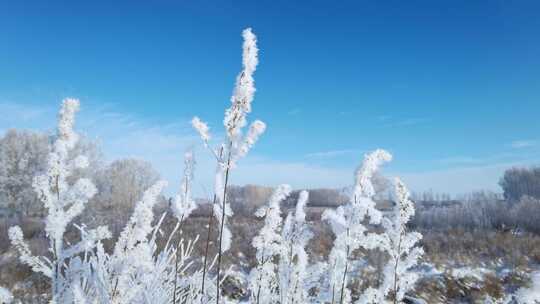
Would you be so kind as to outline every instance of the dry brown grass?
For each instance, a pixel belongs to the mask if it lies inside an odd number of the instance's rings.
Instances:
[[[493,231],[471,231],[453,229],[448,231],[420,231],[425,235],[422,244],[426,252],[424,262],[435,265],[439,269],[468,266],[474,267],[481,266],[488,269],[506,268],[510,273],[502,277],[489,274],[481,281],[470,278],[456,279],[446,272],[440,276],[423,278],[418,284],[414,294],[425,299],[429,303],[454,303],[459,302],[474,303],[488,295],[494,298],[499,298],[506,292],[514,290],[527,284],[528,280],[526,273],[535,265],[540,264],[540,236],[527,233],[516,235],[509,232]],[[246,271],[255,264],[255,251],[252,247],[251,241],[262,225],[262,221],[252,216],[246,216],[240,213],[231,218],[231,229],[233,233],[233,248],[224,257],[225,268],[231,265],[238,265],[236,269]],[[19,264],[16,255],[13,251],[7,252],[7,227],[15,223],[2,222],[0,226],[2,235],[0,239],[3,243],[2,251],[4,254],[0,256],[0,285],[11,287],[17,282],[27,282],[26,292],[33,294],[43,293],[48,289],[46,281],[40,275],[32,274],[28,268]],[[332,247],[333,236],[328,226],[318,219],[311,221],[315,237],[309,244],[307,250],[312,261],[325,260]],[[366,259],[371,267],[362,271],[362,280],[352,283],[357,288],[354,294],[368,286],[376,286],[382,279],[380,275],[386,256],[375,251],[356,253],[361,257]],[[192,239],[200,234],[201,238],[195,248],[195,256],[203,257],[208,217],[208,211],[198,211],[182,225],[182,236],[187,239]],[[41,219],[32,218],[19,222],[34,253],[46,254],[47,242],[43,233]],[[178,221],[168,214],[162,226],[163,236],[160,240],[161,247]],[[233,282],[227,282],[228,289],[239,295],[245,293]],[[217,254],[217,243],[213,241],[210,245],[210,256]],[[217,239],[217,230],[214,226],[211,237],[212,241]],[[77,234],[74,228],[68,235],[74,240]],[[155,211],[160,214],[167,209],[163,206]],[[109,249],[115,241],[106,242]]]

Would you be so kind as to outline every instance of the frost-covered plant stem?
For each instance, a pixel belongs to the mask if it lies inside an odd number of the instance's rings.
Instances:
[[[398,282],[399,278],[398,277],[398,273],[399,257],[396,257],[394,263],[394,281],[393,288],[394,300],[394,304],[397,304],[398,302],[398,296],[397,298],[398,290]],[[402,235],[400,235],[399,240],[398,247],[398,251],[402,250],[401,249]]]
[[[350,249],[350,244],[347,244],[346,250],[345,263],[341,285],[340,300],[340,304],[343,304],[344,292],[346,286],[349,263]],[[351,237],[350,236],[350,228],[348,227],[347,226],[346,233],[347,238]],[[354,199],[355,204],[357,204],[357,198],[355,194]]]
[[[201,303],[203,302],[205,293],[205,286],[207,271],[208,264],[209,247],[211,234],[214,215],[213,211],[209,217],[207,233],[207,237],[205,247],[205,251],[203,263],[202,278],[201,287],[200,291],[202,296],[201,297]],[[212,202],[212,206],[214,206],[217,202],[217,193],[214,193]],[[219,155],[216,155],[217,159],[221,159],[223,155],[223,146],[220,150]]]
[[[179,262],[179,250],[182,239],[181,238],[181,230],[183,222],[183,215],[182,217],[178,223],[178,230],[179,238],[176,244],[175,253],[175,264],[174,279],[173,298],[173,302],[171,303],[176,304],[177,302],[177,292],[178,282]]]
[[[385,217],[382,221],[382,226],[386,232],[380,236],[380,249],[387,252],[390,258],[387,264],[384,268],[384,278],[382,284],[376,289],[368,288],[359,303],[391,303],[396,304],[402,302],[406,292],[413,288],[415,283],[418,278],[417,274],[409,270],[416,265],[423,252],[421,247],[416,246],[423,236],[417,232],[411,232],[407,230],[407,224],[415,213],[413,202],[410,199],[409,192],[405,186],[400,180],[396,178],[395,183],[395,196],[396,204],[391,216]],[[390,298],[391,301],[386,300]]]
[[[258,251],[256,252],[257,266],[250,273],[249,288],[251,292],[251,302],[259,304],[268,304],[279,303],[280,298],[287,288],[280,288],[280,284],[279,280],[284,271],[279,271],[273,261],[273,259],[285,256],[284,249],[283,237],[281,233],[282,223],[282,219],[280,213],[280,202],[290,194],[291,189],[289,185],[280,185],[275,190],[269,200],[268,205],[258,209],[255,214],[257,217],[264,218],[264,225],[257,235],[253,240],[253,246]]]
[[[308,265],[308,255],[305,249],[309,241],[313,235],[306,222],[306,215],[304,209],[308,200],[308,191],[300,191],[294,214],[291,211],[287,216],[283,225],[281,236],[282,243],[280,247],[278,271],[280,303],[283,304],[305,303],[307,300],[309,287],[306,286],[306,280],[308,276],[306,269]]]
[[[341,304],[343,303],[344,291],[345,288],[348,269],[349,260],[350,250],[350,245],[348,244],[346,249],[345,264],[344,270],[343,272],[343,276],[341,284],[340,303]],[[348,239],[350,236],[350,228],[347,228],[346,234]]]
[[[44,206],[47,210],[47,216],[45,220],[45,229],[49,243],[49,250],[52,254],[52,259],[32,256],[29,247],[24,242],[22,230],[17,226],[10,228],[9,233],[12,244],[20,253],[22,262],[29,265],[36,272],[41,272],[51,280],[52,303],[67,302],[83,295],[75,291],[81,284],[77,281],[84,270],[84,264],[86,262],[87,252],[103,239],[110,237],[109,231],[104,227],[99,227],[94,230],[87,231],[82,227],[78,227],[82,235],[79,243],[65,247],[64,236],[68,225],[78,216],[82,213],[86,204],[96,194],[96,188],[88,178],[80,178],[74,182],[69,181],[76,169],[88,167],[88,159],[84,156],[80,155],[73,159],[70,154],[75,146],[79,137],[74,131],[75,115],[80,105],[78,100],[69,98],[63,100],[61,108],[59,112],[56,138],[52,144],[48,158],[46,173],[35,177],[33,186]],[[79,256],[84,252],[84,260]]]
[[[330,271],[331,302],[334,303],[335,299],[339,296],[339,303],[346,303],[350,302],[350,292],[347,287],[348,283],[347,275],[350,265],[350,255],[356,250],[361,248],[368,249],[373,249],[380,245],[379,238],[376,234],[369,232],[367,228],[364,224],[365,219],[369,219],[369,223],[374,224],[379,224],[382,217],[381,212],[376,209],[373,199],[375,193],[371,179],[373,175],[381,164],[391,159],[391,155],[387,152],[383,150],[378,150],[366,155],[362,164],[357,170],[355,176],[355,184],[348,203],[339,207],[335,210],[328,210],[323,213],[323,219],[329,222],[336,237],[329,258],[332,264]]]
[[[255,89],[253,76],[258,62],[258,51],[256,43],[256,37],[249,28],[244,30],[242,34],[244,39],[242,63],[243,69],[237,77],[233,94],[231,98],[231,106],[226,110],[223,122],[226,133],[226,141],[220,145],[219,154],[217,149],[209,148],[210,133],[208,125],[195,116],[192,120],[192,125],[198,132],[206,148],[210,150],[217,162],[217,167],[213,207],[214,215],[219,223],[219,230],[216,285],[217,285],[216,298],[216,304],[220,299],[221,265],[224,252],[230,249],[232,235],[226,224],[227,219],[232,215],[232,211],[227,201],[227,195],[230,172],[235,166],[237,161],[246,155],[264,131],[266,127],[263,122],[256,120],[250,125],[247,133],[243,136],[243,130],[247,123],[247,116],[251,111],[251,103],[254,97]],[[203,269],[204,277],[208,269]],[[206,253],[205,260],[208,258]]]
[[[261,283],[262,279],[262,273],[260,273],[257,280],[259,283],[259,285],[257,289],[256,302],[258,304],[260,304],[261,293],[262,285]],[[264,266],[264,264],[266,264],[268,260],[262,260],[258,262],[260,263],[259,264]],[[263,256],[265,253],[264,248],[262,251]]]
[[[222,252],[223,232],[225,223],[226,209],[227,205],[226,205],[229,176],[231,161],[231,154],[232,142],[230,142],[228,152],[227,163],[225,173],[225,180],[223,188],[222,205],[221,224],[219,234],[218,258],[217,263],[217,273],[216,282],[217,290],[216,299],[216,303],[219,303],[220,293],[221,269]]]
[[[175,263],[174,280],[173,295],[173,299],[172,303],[175,304],[177,303],[177,291],[178,283],[179,263],[180,259],[179,254],[180,245],[182,241],[181,234],[182,225],[183,225],[184,216],[182,215],[178,222],[178,232],[179,238],[176,244],[175,249]]]
[[[182,215],[182,216],[178,222],[177,226],[179,238],[176,244],[175,249],[175,264],[174,277],[173,298],[173,304],[177,304],[177,295],[178,283],[179,267],[181,256],[180,258],[179,252],[182,241],[182,231],[181,231],[184,221],[184,215]]]
[[[173,297],[173,304],[177,304],[177,293],[179,269],[179,265],[181,258],[179,250],[182,242],[182,226],[184,223],[184,219],[188,217],[196,207],[196,204],[191,196],[191,183],[193,179],[195,163],[192,151],[187,151],[184,156],[184,163],[185,163],[183,175],[183,179],[181,183],[180,192],[175,198],[173,208],[174,213],[178,220],[177,228],[179,236],[175,248],[175,269],[174,274]]]
[[[393,304],[401,302],[406,292],[413,286],[417,279],[417,275],[409,272],[408,270],[415,265],[423,253],[422,247],[415,247],[416,243],[423,237],[419,232],[407,232],[407,225],[415,212],[413,203],[409,197],[409,192],[405,185],[400,179],[395,178],[395,189],[397,204],[395,208],[393,220],[389,221],[385,219],[382,226],[387,230],[386,237],[388,242],[386,248],[391,257],[393,263],[392,286],[391,292],[393,296]],[[390,275],[387,270],[386,276]]]
[[[211,232],[213,221],[213,212],[209,217],[208,225],[207,236],[205,247],[205,252],[204,256],[203,265],[202,279],[200,291],[202,296],[201,297],[201,303],[203,302],[205,291],[205,285],[207,270],[207,263],[208,257]],[[217,203],[216,202],[216,196],[214,193],[213,204]]]

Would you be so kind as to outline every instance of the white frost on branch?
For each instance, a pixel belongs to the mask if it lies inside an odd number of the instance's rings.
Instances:
[[[74,131],[75,115],[80,106],[78,99],[67,98],[63,100],[58,117],[57,133],[48,156],[47,168],[44,174],[35,177],[33,187],[47,210],[45,221],[45,229],[49,242],[52,259],[32,256],[29,247],[24,243],[22,230],[18,227],[10,228],[9,235],[12,243],[19,252],[22,262],[30,266],[34,271],[42,273],[51,279],[52,293],[53,302],[73,301],[73,290],[68,288],[74,278],[74,273],[79,273],[84,270],[84,266],[77,254],[84,252],[88,252],[98,243],[111,235],[104,226],[87,232],[81,227],[82,239],[79,243],[67,248],[64,247],[64,235],[69,224],[82,213],[86,204],[96,193],[96,188],[88,178],[80,178],[73,182],[69,182],[75,170],[88,166],[88,159],[82,155],[70,159],[70,154],[80,137]]]
[[[115,254],[120,255],[123,251],[124,253],[131,252],[135,249],[135,247],[146,242],[148,236],[153,230],[152,222],[154,215],[152,210],[157,201],[157,200],[163,189],[168,184],[164,181],[159,181],[143,193],[143,198],[137,203],[128,223],[120,235],[115,247]]]
[[[229,202],[226,199],[226,188],[225,181],[227,172],[224,164],[219,162],[218,162],[216,170],[215,178],[214,191],[216,194],[216,200],[213,206],[213,214],[216,219],[218,224],[222,227],[220,234],[221,234],[221,246],[222,252],[226,252],[231,248],[232,240],[232,234],[228,227],[228,220],[233,214],[233,212]]]
[[[237,77],[236,84],[231,101],[231,108],[227,109],[225,113],[224,123],[229,138],[236,138],[246,124],[246,115],[251,112],[251,103],[254,97],[255,89],[253,75],[258,64],[258,51],[256,37],[252,32],[250,28],[243,30],[244,45],[243,43],[243,69]]]
[[[369,154],[365,155],[363,163],[357,170],[355,174],[355,184],[348,203],[339,207],[335,210],[328,210],[323,213],[322,219],[329,222],[335,237],[334,244],[329,256],[329,264],[330,276],[326,294],[329,301],[336,300],[342,303],[350,303],[351,299],[351,295],[348,286],[349,280],[348,275],[351,265],[350,257],[353,252],[359,248],[370,249],[378,248],[380,240],[378,235],[374,233],[370,233],[364,223],[367,217],[370,224],[379,224],[382,217],[381,212],[375,208],[375,202],[372,200],[375,193],[372,182],[372,178],[374,174],[383,163],[391,160],[391,156],[388,152],[379,149]]]
[[[257,120],[251,126],[246,137],[242,136],[243,130],[247,123],[247,116],[251,111],[251,104],[254,98],[255,88],[253,75],[258,64],[258,55],[257,40],[251,29],[247,28],[242,32],[243,39],[242,70],[236,79],[235,87],[231,99],[231,106],[225,112],[223,122],[227,139],[216,148],[210,147],[208,126],[197,117],[192,118],[192,124],[199,134],[204,144],[216,159],[217,165],[215,180],[213,212],[219,226],[217,277],[220,281],[221,257],[222,253],[231,249],[232,235],[227,225],[228,219],[233,213],[227,198],[227,191],[230,171],[235,167],[238,160],[246,155],[266,128],[264,123]]]
[[[283,225],[282,236],[282,243],[278,270],[279,280],[280,304],[304,303],[308,302],[308,289],[306,285],[309,276],[307,272],[308,262],[308,255],[305,249],[309,240],[314,236],[306,222],[306,214],[304,209],[308,200],[308,191],[301,191],[297,203],[294,214],[289,213]]]
[[[362,164],[356,171],[355,176],[355,180],[354,191],[353,196],[360,197],[372,197],[375,195],[375,191],[374,187],[372,183],[372,179],[374,175],[380,166],[386,162],[390,162],[392,158],[391,154],[386,151],[381,149],[378,149],[366,155]]]
[[[162,223],[163,217],[153,226],[154,214],[152,210],[167,182],[159,181],[145,191],[141,200],[137,203],[131,216],[114,247],[113,254],[109,255],[103,251],[99,252],[93,267],[97,269],[101,269],[102,277],[96,285],[104,285],[108,299],[113,299],[112,303],[141,303],[151,295],[156,299],[156,303],[162,303],[158,299],[166,296],[166,290],[161,292],[155,288],[163,283],[162,280],[167,280],[171,267],[169,263],[172,255],[170,247],[166,246],[160,254],[156,253],[157,247],[155,241],[157,232]],[[163,288],[170,287],[164,284]],[[138,288],[131,287],[138,286]]]
[[[265,123],[259,120],[256,120],[251,124],[248,132],[246,136],[243,141],[238,148],[235,158],[235,160],[242,157],[246,156],[249,151],[257,141],[261,134],[265,131],[266,127]]]
[[[410,194],[404,183],[400,179],[396,178],[394,184],[396,205],[393,210],[393,214],[389,217],[385,217],[382,222],[385,233],[381,237],[381,244],[380,249],[386,252],[389,256],[389,260],[383,271],[384,280],[378,289],[369,288],[358,303],[401,303],[405,296],[406,292],[413,288],[418,278],[417,274],[409,270],[416,265],[423,254],[423,248],[416,246],[423,236],[420,233],[407,231],[407,224],[415,214],[414,203],[410,199]],[[392,301],[387,300],[391,297]]]
[[[28,245],[24,242],[24,238],[22,230],[19,226],[14,226],[9,229],[8,233],[11,243],[19,253],[19,258],[21,262],[31,267],[34,272],[40,272],[49,278],[52,278],[53,274],[52,268],[52,264],[49,259],[43,257],[39,257],[33,256]]]
[[[53,144],[49,157],[46,174],[37,176],[34,181],[34,188],[40,197],[48,211],[46,219],[46,231],[49,238],[54,244],[53,250],[56,255],[60,256],[62,251],[63,235],[68,224],[83,211],[84,207],[88,200],[94,196],[97,190],[91,181],[85,178],[81,178],[72,185],[68,184],[68,179],[76,168],[83,168],[89,163],[84,156],[77,157],[74,161],[69,159],[69,153],[74,147],[77,142],[79,137],[73,130],[75,119],[75,114],[79,109],[80,105],[78,100],[68,98],[63,101],[59,115],[56,140]]]
[[[199,134],[199,135],[205,144],[209,144],[208,143],[211,138],[211,136],[209,132],[209,128],[207,124],[205,122],[201,121],[199,117],[194,117],[191,122],[191,123],[193,127]]]
[[[251,303],[267,304],[279,302],[279,285],[276,264],[272,261],[282,253],[282,244],[281,227],[282,221],[280,209],[280,202],[286,198],[291,192],[291,186],[283,184],[277,187],[271,196],[267,205],[262,207],[256,211],[255,215],[260,218],[264,218],[264,225],[257,235],[253,240],[253,246],[256,250],[256,254],[257,266],[250,271],[249,288],[251,292]]]
[[[194,157],[192,151],[187,151],[184,156],[184,170],[179,192],[175,197],[172,204],[173,213],[180,223],[181,222],[189,217],[190,215],[197,206],[196,202],[193,200],[191,192],[192,185],[194,174],[195,162]]]

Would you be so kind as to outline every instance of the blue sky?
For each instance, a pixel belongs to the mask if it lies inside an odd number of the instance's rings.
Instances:
[[[83,105],[79,122],[79,131],[100,140],[108,159],[132,156],[148,159],[174,184],[181,169],[181,155],[186,148],[199,146],[187,121],[195,114],[206,120],[219,131],[224,108],[228,107],[235,77],[240,69],[241,29],[251,26],[259,38],[260,64],[255,76],[257,89],[252,116],[268,123],[267,132],[233,177],[233,182],[271,184],[288,182],[297,187],[339,186],[350,183],[353,171],[365,152],[378,147],[390,150],[396,158],[386,171],[389,175],[401,175],[415,189],[459,193],[480,189],[498,190],[497,181],[504,169],[512,165],[529,166],[540,162],[540,1],[193,1],[156,0],[152,1],[21,1],[1,2],[0,10],[0,130],[11,128],[52,130],[56,108],[63,97],[79,97]],[[199,187],[211,187],[212,164],[200,150]]]

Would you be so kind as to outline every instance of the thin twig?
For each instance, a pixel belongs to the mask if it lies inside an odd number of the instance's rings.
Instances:
[[[346,277],[348,270],[348,265],[349,257],[350,247],[351,246],[347,245],[346,258],[345,264],[345,268],[343,274],[341,289],[340,300],[340,304],[342,304],[343,303],[344,291],[346,279]],[[349,228],[347,228],[347,242],[349,239]]]
[[[222,209],[221,224],[220,231],[218,256],[217,271],[217,278],[216,283],[217,287],[216,304],[219,304],[220,290],[220,273],[221,267],[222,251],[222,247],[223,233],[225,221],[226,209],[225,211],[226,205],[227,189],[230,169],[231,155],[232,141],[229,145],[228,154],[227,165],[225,173],[225,179],[223,192],[222,203]]]
[[[397,304],[398,282],[397,270],[400,257],[401,247],[402,238],[402,234],[400,234],[398,245],[398,253],[395,259],[394,274],[394,304]]]
[[[204,297],[205,291],[205,281],[207,269],[207,263],[209,248],[210,239],[213,220],[213,214],[212,211],[209,217],[206,245],[205,248],[205,254],[203,264],[203,271],[201,287],[201,293]],[[214,193],[213,203],[212,205],[216,203],[216,196]],[[203,301],[203,297],[201,297],[201,304]]]
[[[171,303],[176,304],[177,302],[176,298],[177,296],[177,289],[178,273],[178,269],[179,255],[178,253],[180,245],[182,239],[181,234],[181,229],[183,222],[184,216],[183,214],[181,218],[179,221],[179,225],[178,230],[179,234],[179,238],[176,245],[175,258],[175,268],[174,285],[173,298],[173,302]],[[187,193],[187,188],[186,191]]]
[[[203,271],[201,287],[201,303],[203,303],[205,292],[205,282],[207,270],[207,263],[209,250],[209,246],[211,234],[213,219],[214,215],[213,214],[213,210],[211,210],[208,224],[207,237],[205,249],[205,254],[203,264]],[[218,162],[221,162],[221,159],[223,155],[223,147],[221,147],[219,155],[219,157],[217,157]],[[213,196],[212,209],[215,204],[216,204],[217,200],[217,195],[215,192]]]

